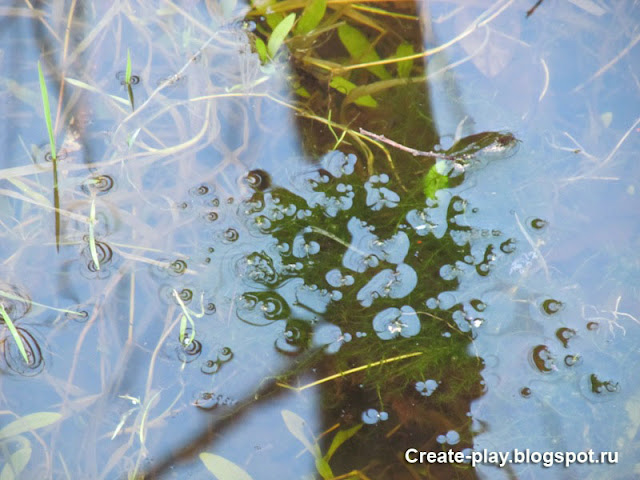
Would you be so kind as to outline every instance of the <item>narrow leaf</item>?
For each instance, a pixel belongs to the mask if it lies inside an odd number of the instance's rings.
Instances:
[[[337,432],[333,439],[331,444],[324,458],[328,463],[337,449],[346,441],[353,436],[362,428],[363,424],[359,424],[347,430],[341,430]]]
[[[2,440],[33,430],[45,427],[59,421],[62,417],[61,413],[51,412],[38,412],[36,413],[30,414],[15,420],[8,425],[0,429],[0,440]]]
[[[127,58],[126,65],[125,78],[125,82],[128,86],[131,82],[131,73],[132,69],[130,51],[131,50],[127,49]]]
[[[303,444],[308,451],[313,454],[317,459],[320,455],[318,444],[310,442],[305,431],[306,423],[300,416],[293,412],[288,410],[283,410],[281,413],[286,426],[290,433]]]
[[[234,463],[220,456],[211,453],[203,452],[199,456],[206,468],[219,480],[253,480],[251,476],[243,469]]]
[[[51,155],[54,160],[57,159],[55,142],[52,125],[49,101],[48,97],[48,93],[45,81],[40,62],[38,62],[39,81],[40,85],[44,114],[46,124],[49,137],[51,151]]]
[[[303,35],[311,31],[316,28],[324,16],[326,10],[327,0],[311,0],[304,9],[294,31],[298,35]]]
[[[354,61],[362,63],[374,62],[381,59],[365,35],[358,29],[347,24],[343,24],[338,29],[338,34],[342,43],[347,50]],[[392,77],[382,65],[377,65],[368,68],[368,70],[380,79],[388,79]]]
[[[397,63],[397,67],[398,77],[403,78],[409,78],[413,65],[413,60],[404,60]],[[398,58],[409,56],[415,53],[412,45],[403,41],[397,48],[395,56]]]
[[[342,77],[333,77],[330,83],[331,87],[346,95],[348,95],[356,86],[356,85]],[[362,106],[372,107],[374,108],[378,106],[377,102],[372,96],[368,95],[363,95],[354,100],[354,104],[355,103]]]
[[[328,463],[325,459],[321,457],[317,457],[315,460],[316,469],[323,479],[324,480],[331,480],[335,477]]]
[[[91,257],[95,267],[98,272],[100,269],[100,265],[99,258],[97,253],[95,237],[95,229],[94,227],[96,222],[95,213],[95,196],[94,196],[91,203],[89,221],[89,245]]]
[[[263,40],[259,38],[255,38],[255,44],[256,52],[258,55],[262,63],[264,64],[268,61],[269,57],[267,50],[267,48]]]
[[[0,314],[5,324],[8,328],[13,339],[17,345],[18,349],[24,360],[27,365],[30,363],[29,358],[26,352],[22,338],[19,334],[14,324],[3,306],[0,302]]]
[[[291,13],[278,24],[274,29],[268,41],[267,48],[269,55],[273,58],[283,43],[285,39],[291,30],[295,21],[296,15],[293,13]]]
[[[195,338],[196,330],[195,323],[191,316],[189,311],[180,297],[177,291],[173,288],[173,295],[176,300],[180,306],[183,313],[180,320],[179,335],[179,340],[181,344],[185,347],[189,346]],[[187,325],[187,321],[191,329],[191,334],[187,339],[186,335]]]

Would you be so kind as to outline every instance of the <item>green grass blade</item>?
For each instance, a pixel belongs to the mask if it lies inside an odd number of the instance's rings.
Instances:
[[[266,64],[269,58],[267,48],[263,40],[257,37],[256,36],[255,43],[256,53],[258,54],[262,64]]]
[[[95,237],[94,226],[96,222],[95,213],[95,197],[94,197],[91,204],[89,220],[89,245],[91,256],[97,271],[99,271],[100,267],[99,258],[97,253]]]
[[[291,30],[295,21],[296,15],[293,13],[291,13],[278,24],[274,29],[268,41],[267,48],[269,55],[273,58],[283,43],[285,39]]]
[[[195,327],[195,323],[190,315],[189,311],[180,297],[177,291],[173,288],[173,295],[176,300],[181,308],[183,314],[181,315],[179,333],[179,340],[181,344],[185,347],[189,346],[195,338],[196,331]],[[187,322],[191,329],[191,334],[187,339],[186,334],[187,326]]]
[[[130,51],[131,50],[127,49],[127,58],[125,76],[125,82],[128,86],[129,85],[131,81],[131,73],[132,69]]]
[[[54,215],[55,221],[55,226],[56,248],[59,252],[60,238],[60,215],[59,210],[60,206],[58,186],[57,163],[57,157],[54,133],[51,118],[51,114],[47,89],[40,62],[38,61],[37,65],[38,67],[39,79],[45,120],[49,137],[53,167],[53,189],[55,213]]]
[[[130,83],[127,83],[126,86],[130,103],[133,112],[135,109],[135,107],[133,93],[132,87]]]
[[[311,31],[316,28],[324,16],[326,10],[327,0],[311,0],[304,9],[294,31],[296,35],[303,35]]]
[[[54,206],[55,210],[54,217],[55,228],[56,248],[59,252],[60,244],[61,220],[60,215],[60,199],[58,183],[57,161],[54,157],[52,161],[53,165],[53,184]]]
[[[40,62],[38,62],[39,81],[40,85],[44,114],[45,119],[50,142],[51,152],[52,159],[57,159],[55,141],[52,124],[51,117],[49,101],[48,97],[48,93],[45,81]]]
[[[351,428],[338,431],[334,437],[328,450],[324,457],[325,461],[329,462],[336,451],[342,444],[352,437],[362,428],[363,424],[361,423]]]
[[[6,311],[3,305],[0,302],[0,314],[2,317],[9,330],[11,335],[16,343],[19,350],[26,364],[29,365],[30,363],[29,358],[25,349],[22,337],[18,333],[16,328]]]

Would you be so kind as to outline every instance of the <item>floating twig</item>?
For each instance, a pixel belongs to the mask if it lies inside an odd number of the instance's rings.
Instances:
[[[359,129],[361,134],[365,135],[379,141],[387,144],[403,151],[410,153],[414,156],[421,156],[440,159],[452,160],[456,160],[456,157],[451,155],[436,152],[424,151],[419,150],[408,147],[389,139],[383,135],[379,135],[368,131],[362,128]]]

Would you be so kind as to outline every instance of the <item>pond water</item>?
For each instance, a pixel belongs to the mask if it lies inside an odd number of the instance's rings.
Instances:
[[[633,0],[379,2],[294,1],[243,3],[188,0],[184,2],[48,2],[0,7],[0,94],[2,109],[0,177],[0,402],[0,478],[401,479],[433,478],[526,479],[628,479],[640,476],[640,385],[635,374],[640,360],[640,223],[638,219],[640,123],[639,7]],[[409,463],[404,452],[487,454],[479,463]],[[563,464],[572,454],[591,451],[598,463]],[[42,88],[47,92],[55,150],[50,146]],[[488,454],[511,455],[501,466]],[[517,452],[528,452],[529,462],[518,461]]]

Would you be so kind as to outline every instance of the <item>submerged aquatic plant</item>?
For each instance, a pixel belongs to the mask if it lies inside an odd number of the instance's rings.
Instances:
[[[5,309],[4,305],[0,304],[0,316],[5,324],[9,330],[10,334],[17,346],[21,355],[25,362],[25,363],[29,364],[30,360],[27,354],[22,338],[16,328],[13,322],[8,314]]]
[[[51,159],[53,167],[53,190],[55,213],[54,212],[55,226],[56,248],[59,249],[60,239],[60,204],[58,183],[57,156],[54,131],[52,121],[47,88],[40,62],[37,63],[41,94],[43,106],[43,112],[46,124],[49,139]]]
[[[315,170],[297,179],[292,188],[282,188],[261,169],[259,182],[255,182],[256,172],[249,172],[247,182],[254,192],[240,207],[242,225],[233,229],[260,239],[258,248],[245,254],[235,268],[240,268],[244,291],[235,295],[235,315],[240,321],[256,327],[281,324],[273,343],[275,351],[300,360],[277,381],[280,386],[298,391],[322,386],[325,412],[348,411],[347,427],[410,415],[401,398],[412,398],[419,409],[444,408],[460,435],[460,443],[469,446],[472,436],[469,430],[468,401],[481,394],[481,361],[467,353],[475,325],[462,302],[446,300],[458,286],[458,276],[447,274],[445,269],[474,273],[485,258],[473,258],[470,249],[471,228],[452,220],[464,213],[466,202],[446,188],[434,188],[430,196],[424,190],[424,180],[414,174],[397,180],[387,173],[363,174],[356,155],[333,151],[324,156]],[[302,386],[294,386],[296,377],[313,368],[322,378]],[[218,248],[207,256],[216,269],[230,256],[224,248]],[[437,428],[418,421],[399,427],[405,436],[416,430]],[[226,216],[224,204],[217,203],[215,218]],[[335,472],[349,460],[337,454]],[[357,435],[375,436],[374,432],[363,428]],[[317,347],[330,356],[310,354]],[[420,383],[423,378],[438,378],[427,383]],[[456,178],[458,183],[464,180],[464,173]],[[373,443],[372,437],[359,443]],[[479,151],[464,158],[469,161]]]

